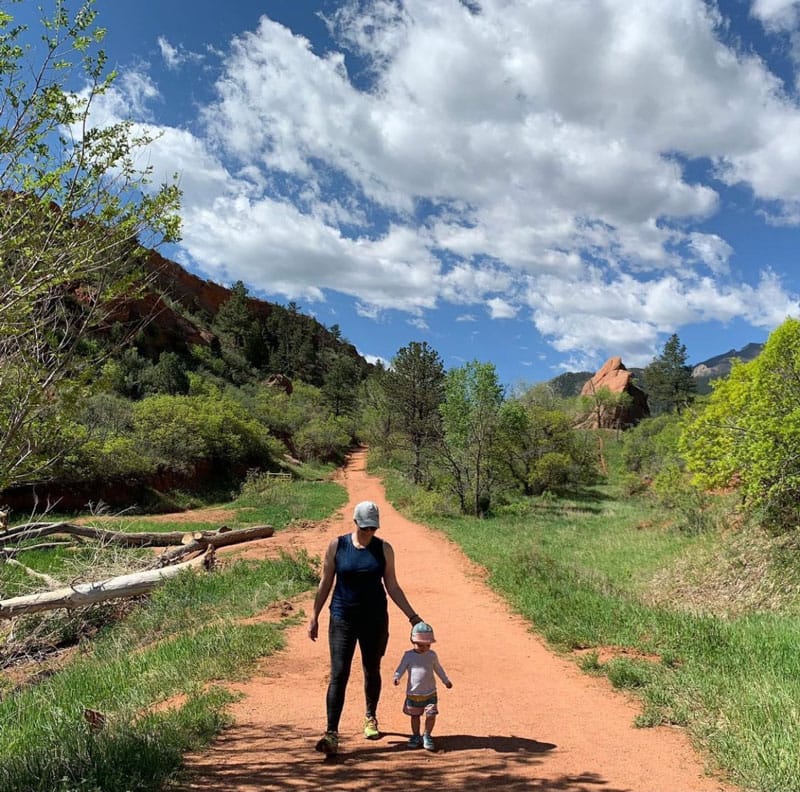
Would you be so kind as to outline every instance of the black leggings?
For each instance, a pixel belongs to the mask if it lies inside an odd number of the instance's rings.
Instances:
[[[364,679],[364,687],[367,716],[375,716],[381,692],[380,664],[388,643],[388,614],[384,613],[372,618],[353,621],[344,620],[331,615],[328,633],[331,663],[330,678],[326,699],[327,711],[327,731],[337,731],[344,704],[346,688],[349,680],[351,666],[357,643],[360,649]]]

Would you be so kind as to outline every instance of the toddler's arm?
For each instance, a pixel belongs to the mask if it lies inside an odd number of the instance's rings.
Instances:
[[[439,661],[437,655],[433,668],[435,673],[437,674],[444,684],[446,688],[450,689],[453,685],[444,669],[441,665]]]

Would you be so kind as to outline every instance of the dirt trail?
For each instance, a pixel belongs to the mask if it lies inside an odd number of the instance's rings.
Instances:
[[[361,500],[374,500],[381,510],[381,535],[395,547],[398,578],[412,604],[437,632],[437,652],[455,687],[441,690],[435,753],[405,748],[409,720],[401,711],[403,688],[391,685],[391,674],[408,644],[409,627],[402,613],[390,602],[390,640],[384,664],[384,688],[378,715],[383,736],[376,742],[362,737],[363,707],[362,678],[357,654],[340,728],[341,752],[333,761],[312,750],[325,725],[324,701],[328,668],[326,608],[321,619],[320,640],[313,644],[306,636],[306,622],[287,631],[288,648],[263,662],[252,680],[236,687],[244,696],[233,708],[234,723],[206,752],[186,758],[190,778],[181,791],[258,792],[285,790],[377,790],[384,792],[497,789],[557,792],[733,792],[733,788],[707,775],[683,732],[672,728],[637,729],[632,725],[639,708],[603,680],[586,676],[571,662],[548,651],[539,638],[485,585],[480,571],[448,540],[432,530],[404,519],[387,503],[380,481],[364,473],[365,454],[356,452],[340,476],[350,498],[338,518],[312,528],[289,530],[259,544],[266,556],[283,547],[304,548],[321,558],[330,539],[351,529],[352,507]],[[309,614],[313,596],[308,595],[297,604]]]

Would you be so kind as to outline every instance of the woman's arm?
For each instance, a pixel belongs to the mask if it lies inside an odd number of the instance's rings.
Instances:
[[[386,590],[390,597],[408,618],[412,625],[422,621],[408,601],[397,580],[395,568],[395,558],[393,549],[389,543],[384,540],[384,548],[385,568],[383,577]]]
[[[317,640],[318,632],[318,619],[321,611],[330,593],[335,576],[335,560],[338,538],[331,541],[327,549],[323,564],[321,577],[314,601],[312,616],[309,622],[308,629],[309,638],[313,641]]]

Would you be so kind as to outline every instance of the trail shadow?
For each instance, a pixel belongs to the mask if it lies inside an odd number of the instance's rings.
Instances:
[[[509,792],[632,792],[593,769],[567,773],[548,773],[546,756],[556,745],[518,736],[442,735],[436,737],[437,751],[431,752],[406,747],[407,734],[387,733],[379,740],[366,742],[358,737],[346,738],[337,757],[328,758],[314,751],[312,736],[282,723],[266,733],[258,729],[234,727],[208,749],[188,762],[181,777],[166,788],[173,792],[239,792],[256,789],[260,792],[317,792],[322,789],[341,790],[373,790],[381,792],[437,792],[444,789],[453,792],[468,792],[494,788]]]
[[[511,754],[542,754],[557,748],[555,744],[517,736],[481,735],[435,735],[436,750],[432,753],[474,750],[492,750],[498,753]],[[380,739],[361,744],[347,750],[336,756],[324,757],[324,761],[334,764],[339,763],[348,757],[361,758],[380,753],[418,752],[423,749],[408,747],[408,735],[404,733],[387,732],[382,734]]]
[[[542,742],[528,738],[513,736],[483,735],[443,735],[435,737],[436,749],[444,751],[475,750],[489,749],[501,753],[524,753],[539,754],[549,752],[558,746],[552,743]]]

